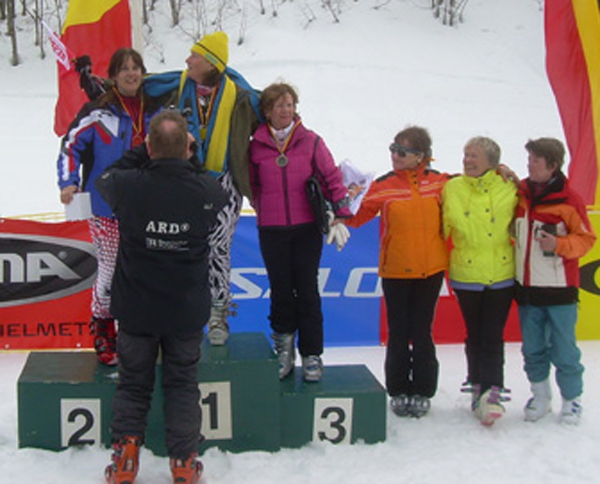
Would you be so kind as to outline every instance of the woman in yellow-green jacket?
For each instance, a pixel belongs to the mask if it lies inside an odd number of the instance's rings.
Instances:
[[[510,235],[510,228],[517,202],[517,190],[514,184],[505,180],[496,172],[500,159],[500,148],[493,140],[483,137],[477,137],[468,141],[464,149],[464,175],[451,180],[445,185],[442,196],[443,206],[444,234],[452,241],[449,273],[451,286],[456,294],[466,326],[467,334],[465,351],[467,359],[468,379],[473,389],[473,410],[484,425],[490,425],[503,414],[504,410],[500,400],[500,392],[503,387],[504,343],[503,334],[513,297],[514,275],[514,253]]]

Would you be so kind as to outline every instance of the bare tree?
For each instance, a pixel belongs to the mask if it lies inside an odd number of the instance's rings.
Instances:
[[[311,23],[315,21],[317,17],[316,16],[314,12],[308,3],[304,3],[304,8],[302,8],[302,12],[306,20],[305,28],[308,28]]]
[[[468,0],[433,0],[431,5],[434,12],[434,17],[440,18],[444,25],[454,26],[458,22],[463,22],[464,20],[463,14]]]
[[[333,17],[333,19],[335,23],[339,23],[340,22],[339,17],[340,10],[340,6],[338,2],[334,0],[322,0],[322,4],[324,8],[330,12]]]
[[[378,10],[385,6],[391,2],[391,0],[381,0],[380,2],[379,0],[373,8],[374,10]]]
[[[63,17],[64,13],[63,4],[63,0],[53,0],[53,7],[50,11],[46,10],[47,14],[46,18],[51,17],[55,17],[56,19],[57,27],[56,32],[62,32]],[[49,0],[48,1],[45,3],[49,3]]]
[[[7,0],[0,0],[0,20],[6,20],[6,6]]]
[[[15,0],[7,0],[7,33],[11,40],[12,55],[11,60],[11,65],[15,66],[19,64],[19,58],[17,46],[17,37],[15,25]]]
[[[142,21],[143,25],[147,25],[148,23],[148,13],[147,0],[143,0],[142,3]]]
[[[241,15],[240,27],[237,44],[240,45],[244,43],[247,26],[247,16],[246,5],[244,4]]]
[[[43,60],[46,56],[44,47],[43,36],[43,30],[41,27],[41,22],[44,16],[44,0],[35,0],[34,5],[34,10],[33,14],[35,29],[35,45],[38,45],[40,50],[40,56]]]
[[[173,27],[179,25],[180,21],[181,9],[181,5],[182,1],[180,0],[169,0],[171,9],[171,15],[172,25]]]

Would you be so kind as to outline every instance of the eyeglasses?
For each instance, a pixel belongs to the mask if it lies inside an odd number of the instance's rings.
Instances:
[[[419,150],[412,149],[404,146],[400,144],[393,142],[389,147],[390,152],[395,153],[396,153],[401,157],[405,157],[408,153],[417,155],[421,153]]]

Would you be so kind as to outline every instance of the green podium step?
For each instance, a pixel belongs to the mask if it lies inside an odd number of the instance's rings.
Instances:
[[[303,383],[300,369],[296,369],[294,377],[279,382],[277,360],[264,333],[232,333],[226,346],[215,347],[203,343],[201,364],[197,368],[203,414],[202,433],[206,439],[199,447],[200,453],[211,446],[234,452],[256,450],[275,451],[283,447],[297,447],[315,440],[326,440],[334,443],[375,442],[385,439],[386,396],[384,390],[364,365],[326,367],[321,383]],[[71,446],[94,445],[110,445],[111,402],[115,391],[118,375],[116,369],[99,364],[94,354],[87,352],[35,352],[30,354],[18,380],[19,446],[58,450]],[[158,363],[155,390],[148,420],[145,445],[157,455],[166,455],[162,406],[164,397],[160,385],[162,368]]]
[[[386,434],[386,391],[365,365],[346,365],[344,366],[327,366],[320,383],[307,383],[303,382],[300,368],[296,368],[293,376],[283,381],[281,385],[282,405],[282,436],[281,443],[283,447],[299,447],[311,441],[328,441],[336,444],[343,443],[355,443],[359,441],[370,443],[384,441]]]

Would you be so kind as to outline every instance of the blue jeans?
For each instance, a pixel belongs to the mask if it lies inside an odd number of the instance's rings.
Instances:
[[[569,400],[581,395],[583,388],[583,381],[582,377],[584,368],[580,361],[581,353],[576,343],[575,330],[577,319],[577,305],[573,304],[548,306],[518,305],[523,343],[522,350],[524,358],[524,368],[530,382],[535,383],[546,380],[549,376],[551,363],[556,367],[556,380],[563,398]]]

